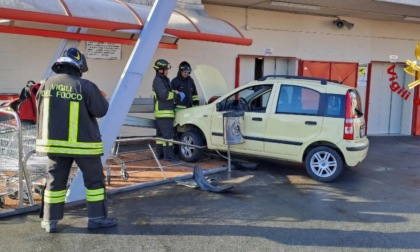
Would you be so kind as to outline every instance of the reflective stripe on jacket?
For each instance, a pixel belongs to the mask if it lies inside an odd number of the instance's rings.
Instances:
[[[158,72],[157,72],[155,78],[153,82],[154,107],[154,112],[155,118],[174,118],[175,114],[174,112],[175,106],[174,99],[176,94],[171,90],[169,79],[164,75]]]
[[[99,156],[103,154],[103,146],[97,120],[97,118],[104,116],[108,109],[108,101],[104,98],[99,89],[95,84],[87,80],[79,78],[77,75],[65,74],[59,74],[46,80],[42,85],[37,94],[38,120],[38,127],[36,145],[36,153],[60,156]]]

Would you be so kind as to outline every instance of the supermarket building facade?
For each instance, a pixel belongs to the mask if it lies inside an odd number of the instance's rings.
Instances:
[[[163,43],[155,53],[153,61],[160,58],[168,60],[174,66],[168,77],[175,78],[179,62],[186,60],[193,66],[200,64],[212,65],[221,71],[230,89],[266,75],[276,74],[281,75],[285,74],[327,78],[348,85],[356,87],[361,95],[367,120],[367,135],[420,135],[419,87],[410,89],[406,86],[415,79],[404,70],[406,60],[416,60],[415,50],[420,38],[420,24],[343,17],[356,25],[350,29],[339,29],[334,25],[331,17],[316,16],[212,4],[197,0],[178,1],[176,14],[207,31],[205,35],[186,33],[180,33],[179,39],[168,36],[173,42]],[[3,61],[0,65],[0,93],[8,93],[19,92],[28,80],[41,80],[47,73],[50,65],[63,41],[57,34],[66,30],[65,26],[50,28],[55,24],[39,23],[34,20],[9,20],[4,17],[5,6],[0,6],[0,54]],[[115,32],[86,30],[68,40],[88,55],[89,71],[85,77],[93,81],[109,95],[113,93],[134,47],[136,35],[128,30],[118,32],[117,39],[109,41],[110,34],[116,37]],[[136,95],[137,98],[148,99],[152,97],[152,81],[154,77],[154,71],[150,66]],[[141,9],[141,5],[151,7],[154,1],[124,1],[124,6]],[[58,0],[71,6],[71,2],[96,2],[100,1]],[[180,24],[173,20],[175,26]],[[206,101],[202,97],[201,104]],[[101,42],[115,42],[105,44]]]

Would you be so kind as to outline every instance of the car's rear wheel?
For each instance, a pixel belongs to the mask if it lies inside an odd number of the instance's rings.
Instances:
[[[306,157],[305,162],[306,170],[309,175],[313,178],[318,181],[325,182],[330,182],[336,179],[342,172],[344,168],[343,163],[342,157],[333,149],[329,147],[321,146],[323,147],[317,147],[311,150]]]
[[[179,154],[182,159],[188,162],[197,162],[201,157],[203,151],[200,149],[194,147],[181,145],[183,146],[180,146],[180,152]],[[190,130],[185,132],[181,135],[181,142],[193,145],[202,146],[204,145],[204,140],[202,136],[198,131],[194,130]]]

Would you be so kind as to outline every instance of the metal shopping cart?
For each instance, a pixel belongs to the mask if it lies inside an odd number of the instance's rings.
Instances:
[[[0,113],[13,116],[15,119],[9,119],[4,121],[0,121],[0,205],[4,203],[5,197],[13,199],[19,199],[19,207],[22,207],[24,203],[34,204],[32,192],[37,184],[44,184],[47,177],[46,166],[48,159],[45,157],[39,157],[35,156],[36,125],[32,123],[25,122],[21,122],[18,115],[13,111],[0,108]]]

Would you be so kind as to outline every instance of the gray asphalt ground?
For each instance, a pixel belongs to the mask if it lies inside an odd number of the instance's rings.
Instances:
[[[40,220],[34,212],[0,219],[0,251],[226,251],[420,251],[420,137],[387,136],[383,137],[370,137],[371,145],[367,159],[356,168],[347,169],[338,180],[332,183],[320,183],[309,178],[302,166],[287,163],[271,162],[261,162],[257,170],[232,170],[211,175],[219,185],[234,185],[233,189],[228,193],[221,194],[208,192],[179,185],[174,182],[110,196],[110,215],[118,217],[119,223],[118,227],[92,231],[86,229],[86,212],[83,205],[66,209],[65,219],[59,222],[59,233],[49,234],[40,228]]]

